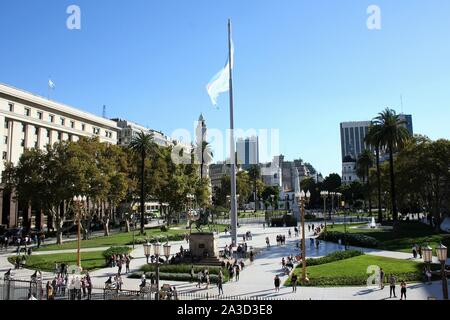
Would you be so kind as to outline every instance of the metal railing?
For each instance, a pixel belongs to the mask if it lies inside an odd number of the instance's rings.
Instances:
[[[111,289],[93,289],[91,294],[89,295],[81,290],[69,290],[63,286],[54,292],[53,300],[156,300],[156,292],[143,290],[139,291]],[[47,300],[46,285],[39,281],[30,281],[11,279],[0,279],[0,300],[30,300],[30,298],[34,300]],[[241,301],[276,300],[290,300],[277,297],[263,296],[257,296],[251,297],[245,296],[221,295],[217,294],[193,292],[180,292],[165,290],[159,291],[159,300],[202,301],[206,301],[210,300],[215,301],[237,300]]]

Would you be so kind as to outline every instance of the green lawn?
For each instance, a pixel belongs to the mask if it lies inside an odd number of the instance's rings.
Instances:
[[[387,230],[367,229],[362,230],[360,229],[350,228],[359,225],[366,225],[368,224],[357,224],[347,225],[347,232],[357,234],[355,233],[366,235],[377,239],[380,243],[379,249],[404,252],[410,253],[414,244],[425,246],[428,243],[434,250],[442,241],[447,247],[450,243],[450,234],[437,233],[430,226],[417,222],[401,222],[400,227],[398,231]],[[344,225],[334,225],[334,227],[328,226],[329,231],[345,232],[345,228]],[[450,250],[449,252],[449,258],[450,256]]]
[[[387,279],[390,274],[394,274],[398,281],[404,280],[410,282],[414,282],[421,281],[422,277],[421,272],[423,268],[423,263],[368,255],[363,255],[352,258],[316,266],[307,267],[307,273],[310,281],[309,286],[356,286],[365,285],[369,277],[373,272],[367,273],[369,266],[378,266],[384,270]],[[297,268],[294,272],[301,278],[301,268]],[[290,286],[290,279],[285,283]]]
[[[127,233],[124,232],[115,234],[108,237],[98,237],[87,240],[81,242],[81,248],[92,248],[103,247],[120,246],[131,245],[133,242],[133,232]],[[184,235],[190,231],[185,229],[184,225],[179,227],[179,229],[171,229],[167,232],[163,232],[158,228],[146,229],[146,235],[144,236],[139,235],[139,231],[135,231],[135,240],[137,244],[142,243],[145,239],[158,238],[162,241],[165,241],[167,236],[172,241],[182,240]],[[66,250],[71,249],[77,249],[77,241],[69,241],[59,245],[50,245],[41,247],[38,251]],[[226,226],[218,225],[219,231],[223,232]],[[191,232],[195,233],[197,231],[194,226]],[[204,228],[205,232],[208,228]]]
[[[46,271],[53,272],[55,267],[55,263],[59,264],[64,263],[70,266],[77,264],[77,253],[70,253],[68,254],[46,255],[34,255],[26,257],[26,263],[25,267],[28,269]],[[106,267],[106,262],[102,251],[94,252],[81,253],[82,264],[83,270],[91,270],[100,269]],[[15,256],[8,258],[9,262],[14,264]]]

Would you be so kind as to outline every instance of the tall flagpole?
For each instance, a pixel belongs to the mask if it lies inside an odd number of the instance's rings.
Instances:
[[[231,18],[228,21],[228,34],[229,56],[229,86],[230,116],[230,151],[231,173],[231,214],[231,234],[232,238],[233,246],[237,246],[237,208],[236,185],[236,175],[235,152],[234,129],[234,116],[233,93],[232,66],[233,64],[232,50],[231,25]]]

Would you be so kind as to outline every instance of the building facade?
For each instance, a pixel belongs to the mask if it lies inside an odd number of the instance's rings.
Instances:
[[[174,143],[170,139],[161,132],[154,130],[146,128],[140,125],[133,122],[115,118],[117,119],[112,119],[116,124],[118,128],[120,128],[118,139],[118,144],[122,146],[128,146],[131,142],[134,137],[141,132],[143,132],[146,134],[152,134],[153,136],[154,142],[158,145],[162,147],[169,147]]]
[[[77,141],[81,137],[99,137],[101,142],[117,144],[120,130],[115,122],[38,96],[0,83],[0,153],[2,157],[0,164],[0,172],[3,172],[6,162],[16,165],[25,149],[35,148],[44,150],[47,145],[62,141]],[[0,224],[10,227],[25,225],[42,225],[42,216],[33,211],[28,204],[18,203],[11,192],[6,192],[1,185],[0,192]],[[34,217],[35,221],[29,221]]]

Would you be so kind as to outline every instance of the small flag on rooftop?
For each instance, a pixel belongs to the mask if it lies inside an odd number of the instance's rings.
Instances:
[[[55,83],[50,79],[48,81],[48,85],[50,89],[55,89],[56,87]]]

